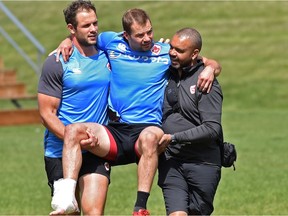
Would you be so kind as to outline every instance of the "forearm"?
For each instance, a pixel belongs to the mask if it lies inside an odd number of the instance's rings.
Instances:
[[[199,117],[198,122],[195,126],[189,129],[179,133],[175,133],[175,138],[180,141],[189,142],[200,142],[216,140],[222,137],[222,127],[221,123],[222,111],[222,104],[223,98],[221,89],[219,83],[215,81],[213,84],[212,92],[208,94],[204,94],[199,91],[196,91],[197,103],[197,108],[191,108],[189,112],[196,112]]]
[[[59,98],[50,96],[46,94],[40,93],[38,93],[38,106],[39,112],[42,122],[42,123],[45,127],[59,138],[63,140],[64,138],[64,133],[65,127],[58,117],[57,114],[61,99]]]
[[[65,126],[59,119],[55,114],[49,114],[41,115],[41,112],[40,114],[42,121],[43,125],[51,132],[60,139],[63,140],[64,140],[64,136]]]
[[[206,58],[207,57],[201,57],[205,66],[205,67],[209,67],[213,72],[216,77],[220,75],[222,68],[220,64],[215,60]]]
[[[205,123],[201,125],[190,129],[185,131],[175,133],[174,135],[177,142],[188,142],[192,144],[196,142],[198,143],[201,142],[205,142],[219,139],[220,136],[221,138],[222,129],[221,124],[220,124],[216,122],[208,122],[210,123]]]

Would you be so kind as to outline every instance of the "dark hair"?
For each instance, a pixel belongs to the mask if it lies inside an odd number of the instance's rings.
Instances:
[[[88,0],[77,0],[75,1],[74,1],[65,9],[63,11],[66,23],[68,24],[72,24],[73,27],[76,28],[78,23],[76,19],[76,16],[78,12],[84,11],[88,11],[93,10],[95,13],[96,15],[96,9],[94,5]]]
[[[196,29],[192,28],[184,28],[179,30],[178,30],[175,34],[179,36],[180,39],[182,37],[189,38],[191,42],[192,45],[193,43],[193,48],[198,49],[200,51],[202,47],[202,39],[200,34]]]
[[[131,34],[131,27],[134,22],[141,25],[145,25],[147,22],[148,20],[151,24],[151,21],[148,15],[144,10],[136,8],[132,8],[134,9],[129,9],[129,10],[125,12],[122,18],[122,22],[123,30],[127,32],[129,34]]]

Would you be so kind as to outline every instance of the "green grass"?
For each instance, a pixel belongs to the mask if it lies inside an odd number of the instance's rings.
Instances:
[[[288,215],[288,188],[286,183],[288,167],[287,151],[288,93],[286,89],[288,80],[287,42],[288,28],[288,2],[282,1],[159,1],[96,1],[100,31],[110,30],[121,31],[121,16],[126,9],[133,7],[140,7],[148,11],[152,20],[156,38],[169,37],[180,28],[190,26],[197,28],[203,36],[202,55],[217,59],[223,67],[222,73],[219,79],[224,93],[223,120],[225,139],[236,144],[238,152],[238,159],[236,163],[236,173],[231,169],[223,169],[222,178],[215,199],[215,208],[214,215]],[[43,160],[43,127],[39,125],[13,127],[0,127],[0,175],[0,215],[46,215],[50,210],[50,200]],[[65,1],[4,1],[5,5],[14,13],[45,47],[48,53],[57,47],[59,43],[68,33],[63,19],[62,10],[69,2]],[[136,164],[113,168],[106,209],[107,215],[130,215],[136,195]],[[18,79],[27,84],[29,92],[36,92],[38,76],[0,35],[0,55],[4,60],[6,67],[18,69]],[[162,195],[157,183],[156,175],[148,206],[152,214],[165,215]],[[35,50],[30,45],[1,13],[0,14],[0,25],[14,37],[33,58],[36,58]],[[11,107],[11,104],[0,101],[1,108]]]

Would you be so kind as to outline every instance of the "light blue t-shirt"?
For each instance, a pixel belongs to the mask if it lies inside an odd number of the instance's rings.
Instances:
[[[85,57],[78,52],[75,46],[73,52],[67,63],[64,63],[62,56],[60,59],[61,63],[55,61],[55,56],[49,56],[44,63],[41,76],[39,81],[38,92],[44,94],[55,97],[60,98],[61,102],[57,114],[58,118],[66,125],[77,122],[96,122],[102,124],[108,124],[108,116],[107,112],[108,104],[107,100],[108,96],[110,81],[110,77],[111,73],[107,58],[104,52],[100,51],[95,56]],[[63,141],[61,140],[48,130],[46,130],[44,139],[45,145],[45,156],[54,158],[62,157]]]
[[[131,50],[128,44],[123,37],[123,33],[108,32],[104,32],[98,35],[97,47],[107,52],[112,69],[110,89],[109,100],[109,105],[117,114],[120,118],[120,122],[131,123],[146,123],[161,124],[162,114],[162,106],[164,95],[164,91],[167,81],[167,75],[166,71],[170,64],[170,59],[168,54],[170,46],[167,44],[156,42],[151,49],[151,50],[143,52],[135,51]]]

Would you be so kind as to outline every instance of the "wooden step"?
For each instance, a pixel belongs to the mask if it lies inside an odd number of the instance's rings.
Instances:
[[[35,100],[37,99],[37,95],[27,94],[22,95],[22,94],[20,95],[14,95],[10,96],[4,95],[6,96],[0,96],[0,100]]]
[[[26,89],[25,84],[21,83],[13,83],[15,84],[0,85],[0,97],[4,97],[7,98],[11,97],[20,96],[26,95]]]
[[[0,100],[11,100],[15,104],[18,109],[6,110],[0,110],[0,126],[18,125],[27,124],[41,124],[41,119],[37,108],[27,109],[22,109],[22,107],[17,100],[32,99],[37,99],[37,95],[31,95],[26,92],[26,87],[24,83],[17,82],[17,77],[16,70],[10,69],[5,69],[3,60],[0,56]]]
[[[17,82],[16,75],[16,70],[10,69],[1,69],[0,67],[0,85],[8,84],[12,84]]]
[[[41,121],[38,109],[21,109],[17,110],[0,110],[0,126],[18,125],[31,124],[41,124]]]

